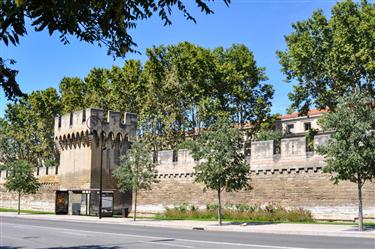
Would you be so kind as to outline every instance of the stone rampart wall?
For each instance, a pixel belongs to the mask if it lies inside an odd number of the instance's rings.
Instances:
[[[323,157],[313,152],[306,152],[306,139],[302,137],[282,139],[280,154],[274,154],[274,141],[261,141],[252,143],[251,157],[246,158],[251,167],[251,184],[253,190],[228,193],[223,193],[223,203],[232,204],[261,204],[272,203],[279,204],[285,207],[304,208],[310,210],[316,218],[325,219],[340,219],[353,220],[357,215],[357,190],[356,185],[349,182],[342,182],[335,186],[330,179],[330,175],[323,173],[324,161]],[[207,204],[216,202],[216,194],[212,191],[206,191],[202,185],[194,182],[194,167],[196,163],[187,150],[180,150],[176,159],[173,155],[173,151],[159,151],[158,171],[157,178],[159,182],[149,191],[144,191],[139,194],[138,205],[138,210],[145,213],[152,213],[163,212],[166,207],[171,207],[185,203],[203,207]],[[375,184],[367,184],[364,188],[364,209],[366,217],[375,218]],[[316,135],[314,141],[315,146],[321,145],[329,139],[329,134]]]
[[[351,220],[357,217],[357,190],[355,184],[344,181],[335,186],[328,175],[323,173],[324,161],[321,156],[313,152],[305,152],[306,142],[305,137],[289,138],[281,140],[281,149],[280,154],[274,154],[274,141],[268,141],[252,142],[252,154],[246,159],[251,167],[251,191],[243,191],[223,194],[223,203],[238,204],[255,204],[259,205],[269,203],[279,204],[285,207],[301,207],[312,211],[316,218],[333,219],[344,219]],[[157,175],[158,183],[149,191],[141,191],[138,196],[138,210],[144,213],[155,213],[164,211],[166,207],[171,207],[185,203],[203,207],[207,204],[216,202],[216,195],[213,191],[205,190],[203,186],[194,182],[194,167],[197,163],[191,156],[188,150],[179,150],[176,158],[171,151],[160,151],[158,156]],[[55,192],[59,187],[59,168],[50,167],[46,173],[46,168],[40,168],[39,173],[35,172],[43,186],[36,195],[28,195],[22,199],[21,208],[39,210],[54,211]],[[364,211],[366,217],[375,218],[375,184],[366,184],[364,188]],[[0,171],[1,207],[17,208],[17,196],[6,191],[2,185],[5,181],[6,171]],[[317,135],[313,141],[316,147],[328,140],[329,135]]]
[[[57,190],[59,186],[59,179],[57,175],[59,169],[55,167],[49,167],[48,169],[44,167],[39,167],[41,168],[35,170],[35,174],[41,184],[41,186],[36,194],[25,195],[21,197],[21,209],[32,210],[36,210],[54,212],[55,210],[55,190]],[[14,192],[10,192],[6,190],[4,186],[6,175],[10,173],[3,170],[0,176],[0,207],[7,208],[11,208],[16,209],[18,204],[18,194]]]

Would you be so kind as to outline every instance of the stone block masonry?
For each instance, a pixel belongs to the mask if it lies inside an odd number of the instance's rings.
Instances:
[[[294,208],[303,208],[311,211],[316,219],[353,220],[358,216],[358,205],[357,188],[355,184],[345,181],[335,185],[330,179],[330,175],[323,173],[324,161],[323,157],[313,152],[305,152],[306,139],[302,137],[281,139],[281,154],[274,154],[273,141],[252,142],[252,155],[247,159],[251,167],[251,185],[253,189],[249,191],[225,192],[222,198],[223,204],[245,204],[260,205],[270,203],[279,204],[285,207]],[[163,212],[166,207],[172,207],[187,203],[203,208],[209,203],[216,203],[216,193],[210,190],[205,190],[204,186],[194,182],[194,167],[196,163],[187,150],[179,150],[177,160],[173,160],[173,151],[159,151],[158,173],[157,178],[159,182],[153,185],[152,190],[139,192],[138,201],[138,210],[146,214],[153,214]],[[364,187],[363,193],[364,205],[364,214],[366,218],[375,219],[375,183],[367,183]],[[317,147],[329,139],[329,134],[316,135],[314,143]]]

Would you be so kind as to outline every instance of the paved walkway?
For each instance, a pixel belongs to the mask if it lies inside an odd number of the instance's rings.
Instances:
[[[375,238],[375,228],[367,229],[366,231],[360,232],[357,230],[357,226],[351,225],[315,224],[309,224],[273,223],[236,223],[224,222],[222,226],[218,226],[215,221],[202,221],[180,220],[164,220],[140,219],[135,222],[130,218],[114,218],[106,217],[100,220],[96,217],[84,216],[62,215],[47,215],[25,214],[17,215],[16,213],[8,212],[0,212],[0,224],[1,222],[1,216],[26,218],[42,220],[57,220],[64,221],[87,222],[97,223],[118,224],[122,224],[138,226],[159,227],[163,227],[179,229],[196,229],[212,231],[222,231],[245,232],[261,233],[288,234],[311,235],[350,237],[360,237]]]

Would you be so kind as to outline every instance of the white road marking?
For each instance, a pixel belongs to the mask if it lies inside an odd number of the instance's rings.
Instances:
[[[82,233],[83,232],[104,235],[102,234],[129,237],[143,238],[164,240],[169,239],[177,241],[195,243],[209,244],[216,245],[220,245],[237,246],[244,247],[276,249],[325,249],[323,248],[314,248],[300,247],[278,246],[269,245],[251,244],[238,243],[226,242],[220,242],[200,240],[181,239],[175,238],[166,237],[162,237],[143,235],[137,235],[120,233],[100,232],[85,230],[76,229],[60,228],[42,226],[25,224],[21,225],[17,225],[13,223],[6,222],[2,222],[2,224],[9,224],[22,229],[26,226],[45,229],[51,229],[69,231],[72,233],[74,231],[78,233]],[[151,242],[154,243],[156,242]]]
[[[175,248],[173,247],[189,248],[195,248],[197,247],[183,245],[172,243],[174,244],[159,242],[158,241],[146,242],[142,241],[141,243],[154,244],[154,245],[156,244],[169,246]]]

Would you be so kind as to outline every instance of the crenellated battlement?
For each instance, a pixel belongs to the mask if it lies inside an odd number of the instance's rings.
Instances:
[[[55,118],[55,123],[54,132],[55,140],[59,146],[60,149],[66,149],[70,145],[78,145],[88,146],[92,140],[99,137],[103,137],[107,141],[113,141],[117,140],[122,141],[125,139],[130,139],[136,136],[137,120],[137,115],[125,111],[123,120],[121,113],[116,111],[108,111],[105,116],[104,110],[99,109],[89,108],[84,110],[68,113],[62,116]]]
[[[120,163],[120,157],[125,154],[130,145],[130,141],[136,136],[137,122],[137,115],[127,112],[123,113],[115,111],[111,111],[105,112],[101,109],[90,108],[66,114],[55,118],[54,138],[60,152],[60,163],[59,176],[61,188],[70,188],[83,189],[98,188],[99,182],[100,168],[103,168],[102,172],[104,180],[104,188],[115,188],[114,182],[112,178],[112,172]]]
[[[285,172],[306,172],[311,171],[315,172],[320,171],[324,164],[324,160],[322,156],[315,152],[311,151],[312,152],[307,151],[306,139],[303,135],[299,137],[287,138],[282,139],[278,150],[275,150],[276,146],[272,140],[266,141],[253,141],[251,144],[251,155],[246,157],[246,161],[251,167],[251,171],[256,174],[267,172],[271,174],[278,172],[282,173]],[[159,151],[158,156],[158,162],[157,169],[159,175],[180,176],[181,174],[191,176],[194,171],[194,167],[197,163],[190,154],[189,150],[183,149],[176,152],[172,150]],[[329,134],[319,134],[314,137],[314,146],[315,148],[327,142],[330,136]]]
[[[58,182],[58,179],[56,178],[58,175],[58,167],[54,166],[50,166],[52,167],[38,167],[34,169],[34,176],[36,176],[39,180],[41,183]],[[5,183],[7,176],[12,173],[11,172],[7,170],[0,170],[0,184],[1,184]]]

